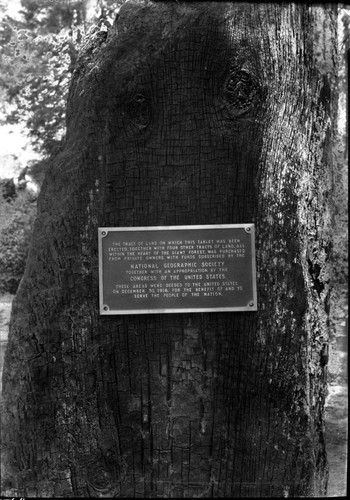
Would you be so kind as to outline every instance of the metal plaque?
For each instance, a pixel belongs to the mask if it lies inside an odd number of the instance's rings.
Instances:
[[[254,224],[148,227],[107,227],[98,229],[99,245],[100,314],[104,315],[225,311],[257,311],[257,301],[255,254],[255,231]]]

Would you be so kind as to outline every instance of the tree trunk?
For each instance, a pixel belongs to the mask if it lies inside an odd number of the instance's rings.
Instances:
[[[326,385],[326,361],[330,280],[332,168],[330,144],[335,86],[335,47],[336,5],[232,3],[126,3],[109,32],[92,34],[77,62],[70,91],[67,114],[67,138],[62,152],[51,162],[38,203],[38,215],[26,271],[14,301],[3,379],[4,404],[3,439],[5,473],[3,491],[19,496],[187,496],[228,497],[325,495],[327,474],[323,414]],[[258,312],[162,314],[114,316],[99,316],[97,227],[229,224],[254,222],[256,226]]]

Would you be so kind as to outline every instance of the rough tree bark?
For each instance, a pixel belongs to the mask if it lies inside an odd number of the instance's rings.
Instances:
[[[66,145],[51,162],[38,203],[38,215],[26,271],[14,302],[3,378],[4,394],[3,446],[5,470],[3,491],[30,496],[309,496],[325,494],[327,475],[323,413],[325,391],[330,277],[332,172],[330,150],[333,99],[336,92],[335,57],[336,5],[227,3],[126,3],[110,31],[92,34],[77,62],[68,100]],[[98,270],[97,227],[214,224],[252,222],[256,223],[259,312],[122,316],[100,316],[98,308]]]

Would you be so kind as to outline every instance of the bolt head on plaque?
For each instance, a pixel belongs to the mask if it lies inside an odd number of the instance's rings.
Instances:
[[[254,224],[238,224],[190,226],[118,227],[99,228],[100,314],[131,314],[230,311],[256,311],[256,284]]]

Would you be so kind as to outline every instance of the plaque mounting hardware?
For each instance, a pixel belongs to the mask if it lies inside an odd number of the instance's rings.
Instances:
[[[255,251],[255,228],[253,223],[235,224],[184,226],[120,227],[99,228],[99,263],[100,315],[201,312],[257,311],[257,297]]]

